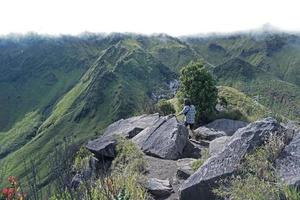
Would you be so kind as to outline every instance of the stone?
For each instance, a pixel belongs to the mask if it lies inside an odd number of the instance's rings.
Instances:
[[[179,159],[176,164],[177,166],[177,174],[176,174],[179,179],[184,179],[184,180],[191,176],[194,172],[194,170],[192,168],[192,163],[197,160],[196,159],[190,158],[186,158],[182,159]]]
[[[154,114],[148,115],[144,115],[133,117],[126,119],[122,119],[113,123],[107,127],[103,135],[105,136],[110,135],[110,136],[117,135],[127,138],[132,138],[142,131],[146,128],[151,126],[160,118],[158,113]]]
[[[221,152],[224,148],[226,144],[230,142],[230,138],[232,137],[229,136],[225,136],[217,138],[210,142],[209,147],[209,155],[212,156],[217,154]]]
[[[174,117],[162,117],[152,126],[147,128],[133,138],[132,141],[137,144],[144,153],[148,155],[159,157],[165,159],[177,160],[182,157],[183,151],[186,144],[188,140],[188,132],[187,128]]]
[[[210,140],[214,140],[214,139],[219,137],[226,136],[226,133],[222,131],[218,131],[213,129],[202,126],[203,127],[200,127],[195,130],[194,129],[195,136],[197,140],[202,139]]]
[[[284,149],[282,153],[278,159],[276,161],[276,168],[279,174],[282,179],[287,185],[296,187],[300,190],[300,134],[295,134],[294,138],[292,140]]]
[[[220,131],[224,132],[227,136],[231,136],[232,135],[239,129],[244,127],[248,125],[248,123],[243,121],[234,120],[228,119],[218,119],[204,126],[211,129],[213,129],[216,131]]]
[[[182,156],[184,158],[193,158],[197,159],[201,157],[201,149],[205,148],[204,147],[197,143],[195,143],[191,141],[187,141],[183,151]]]
[[[107,135],[109,136],[103,136],[99,138],[88,142],[85,147],[90,151],[95,154],[95,155],[97,158],[102,160],[104,156],[104,158],[115,158],[116,154],[116,150],[115,149],[117,142],[117,141],[114,136],[113,136]]]
[[[281,126],[275,119],[271,118],[268,118],[252,123],[245,127],[237,130],[231,138],[229,143],[226,144],[222,151],[206,160],[203,165],[182,184],[179,190],[181,200],[200,200],[215,199],[212,189],[216,187],[218,181],[231,175],[236,172],[241,160],[242,160],[247,153],[255,149],[263,144],[270,136],[275,134],[278,135],[285,134],[286,129]]]
[[[173,191],[173,189],[169,181],[170,180],[162,180],[155,178],[149,178],[147,182],[146,188],[150,194],[151,193],[154,196],[158,198],[169,196]]]

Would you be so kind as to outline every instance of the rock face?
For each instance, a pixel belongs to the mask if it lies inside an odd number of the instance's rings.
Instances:
[[[146,154],[166,159],[176,160],[182,157],[184,146],[185,148],[188,137],[188,131],[186,127],[182,124],[174,117],[163,117],[156,121],[156,123],[152,126],[147,128],[132,139],[141,149]]]
[[[144,115],[139,116],[135,117],[132,117],[127,119],[123,119],[119,120],[108,126],[104,134],[104,136],[111,135],[109,136],[117,135],[124,136],[122,137],[128,138],[132,138],[142,131],[146,128],[152,126],[159,118],[159,114],[157,113],[158,114]]]
[[[205,127],[213,129],[217,131],[221,131],[226,133],[226,135],[230,136],[234,134],[239,128],[242,128],[248,125],[248,123],[246,122],[234,120],[228,119],[218,119],[206,125],[205,126]]]
[[[184,158],[193,158],[197,159],[201,157],[201,151],[204,147],[191,141],[187,141],[183,151],[182,156]]]
[[[177,170],[177,177],[180,179],[184,179],[184,180],[191,176],[194,172],[194,170],[192,168],[192,163],[197,160],[195,159],[190,158],[186,158],[178,160],[176,164],[177,164],[178,169]]]
[[[278,171],[284,182],[291,186],[294,186],[300,189],[300,134],[296,134],[290,143],[285,148],[281,156],[277,159],[276,163],[276,167]]]
[[[162,180],[155,178],[150,178],[147,183],[146,188],[151,194],[158,198],[163,197],[169,196],[173,191],[173,189],[169,181],[170,180]]]
[[[96,157],[100,159],[107,158],[113,158],[116,156],[116,152],[115,149],[117,141],[114,136],[113,136],[107,135],[109,136],[103,136],[99,138],[88,142],[86,146],[86,148],[90,151],[95,154]]]
[[[202,126],[204,127],[200,127],[198,128],[194,131],[195,133],[196,140],[197,139],[201,139],[214,140],[214,139],[219,137],[226,136],[226,133],[222,131],[219,131],[209,128]]]
[[[214,199],[215,197],[212,192],[212,188],[216,185],[216,181],[221,179],[236,172],[238,165],[245,155],[247,153],[261,145],[262,145],[271,134],[284,134],[285,130],[277,121],[272,118],[268,118],[252,123],[245,127],[240,129],[231,137],[230,141],[224,148],[221,152],[211,157],[191,176],[184,182],[180,189],[180,200],[201,200]]]
[[[209,147],[209,155],[212,156],[217,154],[223,151],[223,150],[226,145],[230,140],[230,136],[222,136],[224,137],[220,137],[210,142]]]

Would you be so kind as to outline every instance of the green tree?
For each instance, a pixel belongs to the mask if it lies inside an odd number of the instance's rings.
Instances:
[[[179,98],[183,99],[183,97],[191,99],[192,104],[194,104],[197,110],[197,114],[196,118],[197,122],[206,122],[211,114],[213,113],[215,106],[217,102],[218,92],[216,86],[216,82],[208,70],[206,69],[201,61],[191,62],[181,70],[180,85]]]

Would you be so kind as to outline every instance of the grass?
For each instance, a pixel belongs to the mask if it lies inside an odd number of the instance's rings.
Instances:
[[[202,150],[201,151],[201,158],[196,160],[192,163],[192,166],[191,166],[194,171],[197,171],[204,163],[209,157],[209,153],[208,149],[204,149]]]

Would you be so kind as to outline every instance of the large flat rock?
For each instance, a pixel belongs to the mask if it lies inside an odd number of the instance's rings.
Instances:
[[[132,138],[142,131],[146,128],[152,126],[156,121],[160,119],[159,115],[157,112],[156,114],[146,115],[144,115],[133,117],[126,119],[122,119],[117,121],[113,123],[107,127],[104,133],[105,136],[110,135],[118,135],[127,138]]]
[[[147,128],[133,138],[132,141],[136,143],[140,147],[142,151],[148,155],[159,157],[164,159],[168,159],[175,160],[181,158],[183,153],[184,148],[188,140],[188,132],[187,128],[174,117],[162,117],[152,126]]]
[[[210,158],[192,175],[183,183],[180,189],[180,200],[200,200],[215,199],[212,189],[216,186],[218,181],[232,174],[237,171],[238,166],[246,154],[247,153],[262,145],[269,137],[272,134],[282,134],[286,131],[277,121],[272,118],[268,118],[252,123],[245,127],[238,130],[231,138],[229,143],[225,145],[224,149],[220,152]]]

